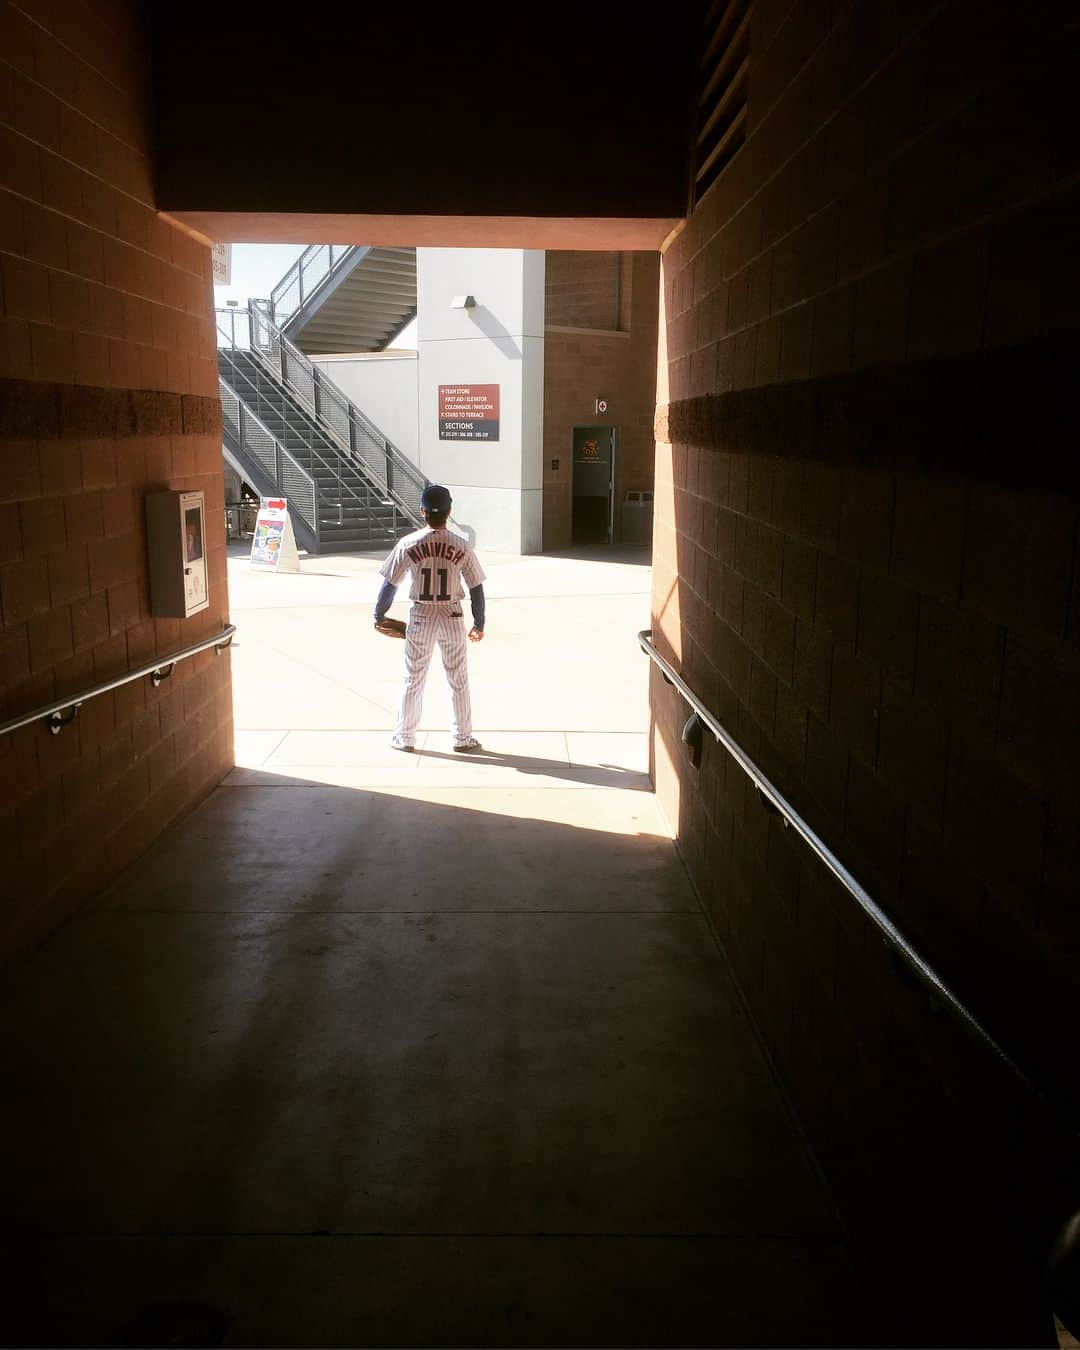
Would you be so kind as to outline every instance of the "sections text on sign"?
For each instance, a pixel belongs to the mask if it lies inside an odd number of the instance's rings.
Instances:
[[[439,385],[439,439],[444,440],[470,440],[499,441],[500,389],[499,384],[468,385],[467,384]]]

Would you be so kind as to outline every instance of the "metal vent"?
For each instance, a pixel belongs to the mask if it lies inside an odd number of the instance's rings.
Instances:
[[[745,140],[747,112],[747,73],[749,61],[751,0],[713,0],[707,9],[702,34],[703,53],[700,67],[693,191],[693,205],[698,203]]]

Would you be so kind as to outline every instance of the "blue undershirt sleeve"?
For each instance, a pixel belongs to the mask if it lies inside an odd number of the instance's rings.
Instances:
[[[379,622],[390,608],[395,598],[397,587],[391,584],[388,580],[384,580],[376,601],[374,615],[375,622]]]
[[[469,594],[474,627],[480,631],[484,631],[486,609],[485,604],[485,598],[482,583],[470,588]]]

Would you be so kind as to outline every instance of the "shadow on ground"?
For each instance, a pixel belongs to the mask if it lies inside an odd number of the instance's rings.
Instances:
[[[852,1276],[832,1211],[791,1122],[669,838],[590,827],[592,809],[612,793],[532,791],[571,798],[578,824],[470,809],[453,801],[327,786],[222,788],[166,834],[109,892],[22,965],[0,999],[8,1224],[21,1240],[5,1315],[7,1345],[116,1345],[162,1331],[247,1346],[801,1346],[861,1343],[850,1323]]]

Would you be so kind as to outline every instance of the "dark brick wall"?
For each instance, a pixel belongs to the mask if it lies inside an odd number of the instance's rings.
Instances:
[[[154,211],[148,158],[146,52],[136,19],[139,7],[116,0],[21,1],[0,7],[0,601],[3,684],[0,721],[106,681],[219,630],[227,613],[220,435],[209,249],[166,222]],[[147,678],[85,704],[77,721],[56,737],[40,724],[0,737],[0,833],[5,861],[0,916],[0,952],[8,953],[38,939],[106,883],[172,819],[222,776],[232,759],[229,658],[208,653],[181,664],[157,690]],[[211,609],[188,621],[153,619],[149,612],[143,497],[148,490],[168,486],[206,491]]]
[[[660,647],[879,902],[1049,1094],[1076,1109],[1080,700],[1078,501],[1071,394],[1077,355],[1077,157],[1066,108],[1076,80],[1075,33],[1052,6],[1027,14],[1008,4],[824,5],[757,1],[752,12],[749,138],[662,258],[663,297],[653,627]],[[1048,1117],[1026,1115],[1004,1078],[903,980],[865,920],[710,742],[699,772],[688,767],[678,743],[686,705],[658,679],[654,681],[656,783],[703,896],[814,1145],[878,1277],[905,1285],[898,1334],[914,1343],[1033,1343],[1050,1333],[1034,1308],[1041,1221],[1011,1206],[1052,1150],[1020,1147],[1016,1130],[1052,1130]]]
[[[573,427],[584,425],[614,425],[618,430],[617,536],[621,520],[620,502],[626,491],[652,491],[659,275],[659,255],[652,253],[596,254],[549,251],[546,256],[547,284],[544,383],[544,492],[543,547],[550,550],[571,546]],[[619,330],[601,331],[613,327],[612,264],[619,260]],[[594,318],[597,332],[554,331],[551,325],[580,326],[569,322],[570,318]],[[608,413],[597,416],[594,403],[599,396],[608,399]]]

